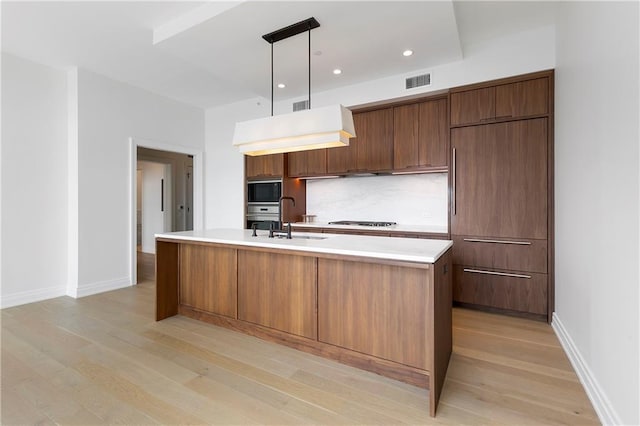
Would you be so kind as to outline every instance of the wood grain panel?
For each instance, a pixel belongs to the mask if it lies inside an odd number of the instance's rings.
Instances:
[[[547,274],[519,272],[523,275],[529,275],[531,279],[479,274],[481,273],[464,272],[464,265],[454,265],[454,289],[453,297],[455,301],[477,305],[481,305],[516,311],[538,314],[547,314]],[[486,268],[473,268],[475,269],[495,272],[518,273],[513,271],[490,270]]]
[[[419,162],[419,166],[439,167],[448,165],[449,139],[449,127],[447,117],[447,98],[420,103],[419,118],[420,124],[419,128],[418,143],[419,148],[418,152]]]
[[[433,332],[426,334],[434,339],[427,344],[428,351],[433,351],[430,379],[430,416],[435,416],[438,404],[445,379],[452,351],[452,312],[451,308],[453,293],[452,287],[453,275],[451,250],[449,250],[439,258],[432,270],[434,284],[431,288],[433,303],[433,309],[428,311],[434,316],[429,320],[433,325]]]
[[[427,346],[426,329],[433,327],[425,321],[431,315],[427,312],[432,302],[429,298],[429,275],[424,270],[382,265],[367,264],[338,260],[318,259],[318,340],[422,369],[428,369],[432,361]]]
[[[418,139],[420,124],[420,104],[414,104],[393,108],[394,118],[394,124],[393,128],[394,134],[394,148],[393,157],[394,161],[393,168],[397,170],[420,166],[419,143]]]
[[[245,156],[245,170],[246,178],[256,178],[279,177],[283,176],[284,159],[283,154],[274,154],[259,156]]]
[[[451,233],[457,235],[491,236],[507,238],[547,239],[547,118],[536,119],[451,129],[451,148],[456,150],[455,194],[455,208],[451,216]]]
[[[202,310],[235,318],[237,317],[237,251],[234,249],[186,244],[181,244],[180,293],[180,303]]]
[[[322,176],[327,174],[327,149],[320,149],[318,150],[312,150],[288,153],[288,175],[291,177],[299,177]]]
[[[453,93],[450,95],[451,109],[450,121],[452,126],[482,123],[480,122],[495,119],[495,90],[494,86],[466,91]]]
[[[549,112],[548,106],[549,86],[548,78],[540,78],[529,80],[496,86],[496,118],[522,117],[546,114]]]
[[[547,273],[547,240],[530,240],[496,239],[480,237],[453,236],[453,262],[462,265],[470,265],[491,268]],[[528,244],[509,244],[510,241],[523,242]]]
[[[254,251],[238,250],[238,318],[250,322],[312,339],[317,338],[316,291],[316,258]]]
[[[179,261],[179,244],[170,242],[156,241],[156,321],[158,321],[176,315],[178,311]]]
[[[358,141],[357,150],[357,171],[387,171],[393,169],[393,125],[394,121],[392,108],[372,111],[360,114],[362,117],[361,127],[365,129],[363,138]]]

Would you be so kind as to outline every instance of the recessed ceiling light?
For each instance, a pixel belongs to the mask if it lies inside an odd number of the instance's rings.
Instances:
[[[403,56],[407,57],[412,55],[413,53],[413,51],[409,49],[408,49],[403,52]]]
[[[276,86],[281,89],[286,87],[286,85],[282,83],[280,83]]]
[[[342,73],[342,70],[337,68],[333,70],[333,74],[338,75]]]

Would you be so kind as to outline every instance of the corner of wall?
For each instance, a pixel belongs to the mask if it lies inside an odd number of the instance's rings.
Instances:
[[[551,325],[557,336],[578,377],[586,392],[601,422],[605,425],[619,425],[623,423],[591,370],[556,312],[554,312]]]
[[[78,93],[78,68],[73,68],[67,72],[67,106],[68,110],[67,121],[67,218],[67,285],[66,294],[75,298],[78,290],[78,258],[79,254],[78,247],[79,242],[78,223],[79,194],[78,189],[78,122],[79,118]]]

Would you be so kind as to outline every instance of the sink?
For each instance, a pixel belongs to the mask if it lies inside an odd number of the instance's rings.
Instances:
[[[307,240],[324,240],[326,239],[330,237],[328,237],[311,235],[292,235],[292,240],[300,239]],[[275,238],[273,239],[287,239],[285,235],[277,235],[273,237]],[[268,236],[266,235],[259,235],[259,237],[268,238]]]
[[[329,237],[323,237],[307,235],[292,235],[292,239],[300,239],[319,240],[324,240],[328,238]]]

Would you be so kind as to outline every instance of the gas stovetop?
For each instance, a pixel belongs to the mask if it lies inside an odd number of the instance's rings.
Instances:
[[[361,226],[382,227],[396,225],[396,222],[374,221],[350,221],[346,220],[344,221],[337,221],[329,222],[330,225],[354,225]]]

